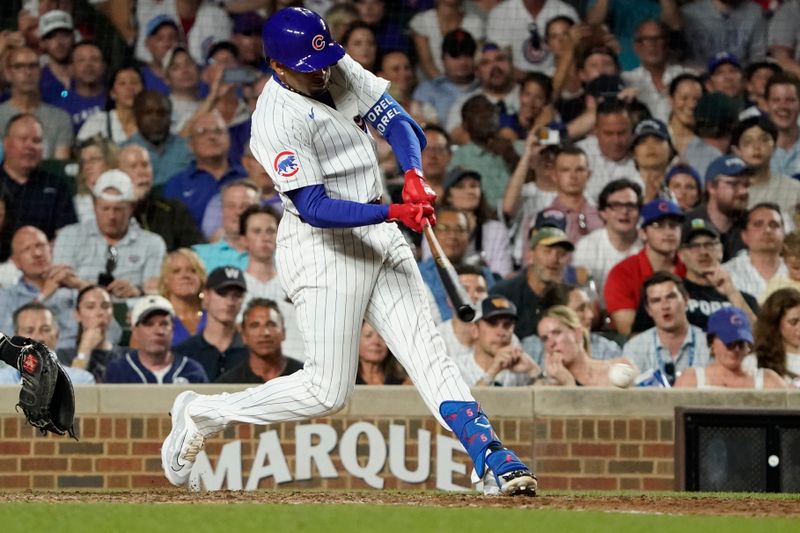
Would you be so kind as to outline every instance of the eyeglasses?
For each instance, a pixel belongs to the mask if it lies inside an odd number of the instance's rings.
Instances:
[[[118,262],[118,250],[113,246],[108,246],[106,256],[105,273],[109,275],[113,274]]]
[[[201,136],[206,134],[210,134],[221,135],[226,131],[225,128],[220,127],[208,128],[199,127],[199,128],[194,129],[193,133],[197,136]]]
[[[436,231],[445,234],[453,234],[462,235],[467,234],[469,230],[462,226],[447,226],[449,225],[439,223],[435,227]]]
[[[617,212],[627,211],[630,212],[639,211],[639,205],[635,203],[625,202],[609,202],[606,206],[609,210]]]
[[[706,242],[693,242],[685,245],[684,248],[693,251],[698,251],[702,250],[708,252],[714,251],[718,247],[721,245],[721,241],[710,241]]]

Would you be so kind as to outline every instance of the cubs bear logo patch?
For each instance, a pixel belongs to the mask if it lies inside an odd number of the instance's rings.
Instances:
[[[275,158],[273,163],[273,167],[276,173],[280,176],[287,179],[293,177],[300,169],[300,167],[295,153],[287,150],[279,153]]]

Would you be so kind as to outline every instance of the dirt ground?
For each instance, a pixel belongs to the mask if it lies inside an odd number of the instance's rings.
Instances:
[[[347,491],[295,490],[268,490],[252,492],[232,492],[226,491],[196,494],[177,489],[138,491],[40,491],[0,492],[0,503],[38,502],[43,503],[72,503],[81,502],[104,503],[139,503],[156,504],[169,503],[206,504],[240,503],[385,505],[454,507],[494,507],[604,511],[698,515],[770,516],[800,518],[800,496],[771,499],[760,497],[694,495],[591,495],[544,494],[533,498],[486,497],[470,494],[400,491]]]

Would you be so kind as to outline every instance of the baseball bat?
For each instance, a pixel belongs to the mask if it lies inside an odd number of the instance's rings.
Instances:
[[[428,242],[439,275],[446,292],[454,308],[459,319],[464,322],[471,322],[475,316],[476,312],[465,289],[458,279],[458,276],[452,264],[445,254],[428,220],[423,220],[423,232]]]

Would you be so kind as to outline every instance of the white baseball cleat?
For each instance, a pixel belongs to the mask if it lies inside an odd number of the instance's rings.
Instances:
[[[500,491],[501,495],[514,496],[520,495],[525,496],[536,496],[536,493],[538,484],[536,476],[528,470],[516,470],[502,475],[497,476],[500,483]]]
[[[198,394],[192,391],[184,391],[177,396],[170,412],[172,420],[172,429],[161,447],[162,465],[166,478],[174,485],[183,487],[187,482],[198,453],[204,448],[205,438],[198,430],[196,425],[189,415],[187,408],[190,402],[197,398]]]

